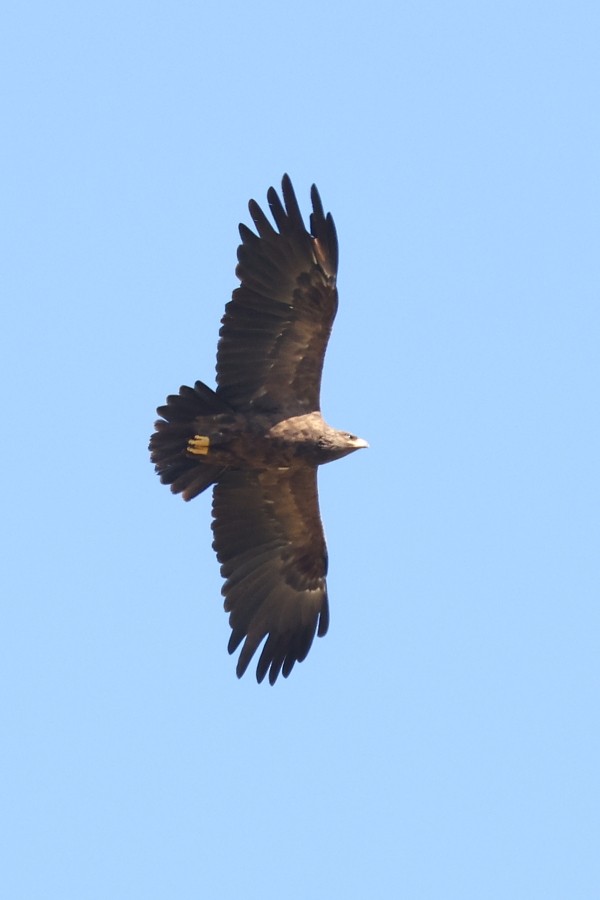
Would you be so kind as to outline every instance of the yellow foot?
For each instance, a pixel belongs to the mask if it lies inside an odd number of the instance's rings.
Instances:
[[[209,451],[210,438],[206,436],[196,435],[188,441],[187,448],[188,453],[195,455],[207,455]]]

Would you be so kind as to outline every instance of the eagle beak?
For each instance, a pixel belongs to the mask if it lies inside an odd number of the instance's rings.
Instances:
[[[355,449],[358,449],[369,448],[369,443],[365,440],[361,438],[357,438],[354,443]]]

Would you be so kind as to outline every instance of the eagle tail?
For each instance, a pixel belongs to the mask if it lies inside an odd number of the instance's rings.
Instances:
[[[150,439],[149,448],[152,460],[163,484],[169,484],[173,493],[181,493],[184,500],[190,500],[216,482],[225,469],[219,465],[211,465],[204,462],[206,450],[192,449],[201,439],[196,433],[195,420],[199,417],[209,417],[225,412],[230,412],[230,407],[221,400],[213,390],[198,380],[193,387],[181,386],[179,394],[167,396],[167,403],[156,410],[161,418],[155,422],[155,431]]]

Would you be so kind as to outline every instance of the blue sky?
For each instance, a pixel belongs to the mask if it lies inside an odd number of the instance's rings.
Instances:
[[[3,491],[0,648],[2,816],[0,893],[15,900],[404,897],[414,900],[559,900],[599,896],[599,541],[600,233],[598,8],[585,2],[286,4],[92,2],[7,3],[2,18],[2,270]],[[326,361],[322,407],[330,423],[368,438],[372,448],[320,471],[320,496],[330,555],[331,628],[302,665],[273,688],[235,677],[217,562],[211,549],[209,495],[184,505],[155,479],[146,451],[156,406],[183,382],[212,381],[219,320],[234,282],[237,224],[287,170],[306,214],[312,181],[335,218],[340,240],[340,307]]]

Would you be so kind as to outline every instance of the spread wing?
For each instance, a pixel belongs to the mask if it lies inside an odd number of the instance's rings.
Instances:
[[[331,214],[325,216],[318,192],[314,184],[311,191],[313,211],[310,217],[311,234],[306,231],[290,179],[286,174],[282,181],[283,203],[274,189],[270,187],[267,198],[278,231],[271,224],[256,202],[250,200],[249,209],[258,235],[242,224],[239,228],[242,242],[238,249],[237,275],[242,285],[234,291],[223,316],[217,355],[217,392],[236,409],[282,412],[287,416],[319,410],[321,374],[326,347],[337,308],[336,278],[338,258],[337,236]]]
[[[238,677],[242,676],[259,645],[267,637],[257,665],[257,679],[260,683],[269,671],[269,681],[273,685],[281,670],[286,678],[297,661],[302,661],[308,653],[316,632],[321,636],[327,632],[329,617],[326,583],[327,554],[318,505],[316,469],[304,467],[300,469],[282,469],[225,473],[215,487],[213,497],[213,546],[217,553],[225,583],[222,589],[232,631],[228,649],[232,654],[244,640],[236,669]]]

